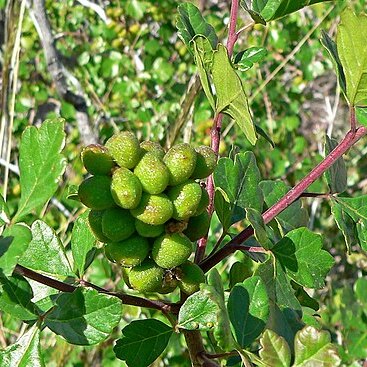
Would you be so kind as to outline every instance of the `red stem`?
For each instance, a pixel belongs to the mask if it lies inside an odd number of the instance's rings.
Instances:
[[[228,56],[231,57],[232,55],[234,46],[238,38],[238,34],[236,32],[236,26],[238,14],[239,4],[239,0],[232,0],[229,27],[227,44]],[[218,157],[220,143],[223,114],[219,112],[215,117],[213,121],[213,125],[211,131],[211,147]],[[209,176],[206,183],[206,186],[209,197],[208,213],[211,216],[214,210],[214,198],[215,190],[212,176]],[[197,263],[201,262],[204,257],[207,243],[207,235],[198,241],[198,246],[195,255],[195,262]]]
[[[178,313],[180,305],[171,304],[153,300],[138,297],[116,292],[111,292],[103,288],[97,286],[91,283],[81,280],[80,282],[81,286],[90,287],[97,290],[98,292],[114,296],[118,298],[125,304],[136,306],[143,307],[160,310],[165,313],[170,312],[174,313]],[[59,281],[43,275],[36,272],[20,265],[16,265],[14,272],[28,278],[36,281],[63,292],[71,293],[77,289],[76,286]]]
[[[367,127],[360,127],[354,131],[349,131],[341,142],[336,146],[334,150],[330,152],[328,156],[321,162],[293,188],[276,203],[266,211],[263,214],[264,223],[268,223],[300,197],[304,191],[328,169],[350,148],[362,137],[367,134]],[[205,272],[210,269],[226,257],[232,253],[239,249],[249,251],[249,247],[242,246],[241,244],[253,235],[253,228],[249,226],[227,243],[221,250],[204,260],[200,265]]]

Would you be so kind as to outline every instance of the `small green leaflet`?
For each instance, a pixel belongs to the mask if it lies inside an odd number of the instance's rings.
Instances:
[[[246,218],[250,223],[254,230],[254,236],[261,246],[268,250],[269,249],[273,246],[273,244],[269,238],[263,218],[260,212],[259,213],[256,209],[250,208],[246,208]]]
[[[110,335],[119,322],[121,317],[121,301],[116,297],[100,293],[95,290],[83,288],[78,288],[72,293],[63,293],[58,296],[55,302],[55,308],[44,318],[45,325],[55,333],[61,336],[69,343],[79,345],[92,345],[100,343]]]
[[[212,47],[214,50],[217,46],[218,39],[214,29],[209,23],[207,23],[201,14],[199,9],[191,3],[187,2],[179,5],[177,9],[179,14],[177,18],[176,26],[178,30],[178,35],[183,41],[191,51],[190,42],[195,36],[200,35],[205,36],[209,40]]]
[[[43,367],[45,366],[42,355],[40,345],[40,332],[38,324],[34,324],[15,344],[11,345],[4,350],[0,352],[0,365],[5,367]]]
[[[90,264],[94,257],[96,249],[96,240],[88,225],[88,211],[78,217],[78,219],[74,222],[74,226],[72,231],[71,244],[71,248],[73,256],[74,262],[74,272],[80,277],[82,277],[86,269]]]
[[[235,331],[237,343],[243,348],[249,346],[261,333],[264,329],[269,316],[269,301],[265,285],[261,278],[258,276],[254,276],[247,279],[241,284],[235,285],[230,294],[228,301],[228,311],[231,323]]]
[[[20,176],[21,196],[19,203],[18,210],[13,219],[14,222],[18,222],[27,215],[42,208],[55,192],[58,186],[59,179],[65,170],[66,165],[66,161],[61,152],[64,146],[65,140],[64,126],[63,119],[56,119],[52,120],[46,120],[38,130],[35,126],[27,127],[23,132],[19,150],[19,162]]]
[[[275,256],[282,266],[288,276],[298,283],[306,287],[319,289],[323,287],[325,278],[334,263],[333,257],[326,251],[322,249],[322,240],[321,236],[312,232],[305,227],[301,227],[290,232],[271,249]]]
[[[253,146],[257,140],[256,132],[249,109],[247,98],[241,80],[235,71],[229,59],[227,49],[222,44],[218,44],[218,49],[214,52],[212,74],[213,83],[216,91],[217,100],[216,101],[216,113],[223,112],[232,117]]]
[[[254,63],[258,63],[264,59],[267,55],[267,51],[265,48],[261,47],[252,47],[238,53],[235,57],[233,62],[236,68],[241,71],[244,72],[251,68],[252,67]]]
[[[357,121],[362,125],[366,127],[367,127],[367,108],[356,107],[355,109],[356,117]]]
[[[343,157],[338,158],[334,163],[325,173],[326,179],[332,193],[341,193],[345,191],[347,187],[347,171],[345,163]],[[325,139],[325,157],[332,151],[333,151],[338,144],[338,140],[328,137],[326,134]]]
[[[346,8],[341,15],[341,21],[338,26],[337,39],[337,51],[345,74],[346,82],[346,92],[348,101],[351,106],[358,106],[363,107],[367,106],[367,52],[366,45],[367,23],[367,17],[365,14],[355,15],[352,9]]]
[[[8,278],[3,276],[0,277],[0,310],[22,320],[33,320],[37,319],[37,315],[35,311],[35,306],[32,301],[33,296],[33,292],[31,287],[26,279],[16,274]]]
[[[6,276],[11,276],[15,267],[19,260],[26,250],[32,238],[31,232],[27,226],[21,223],[15,224],[6,228],[3,233],[0,237],[0,271]]]
[[[173,331],[171,327],[158,320],[152,319],[147,319],[143,320],[137,320],[133,321],[128,325],[122,329],[122,338],[118,339],[114,347],[114,351],[117,358],[125,361],[129,367],[146,367],[150,365],[161,355],[168,344]]]
[[[63,246],[53,229],[44,222],[40,220],[36,220],[31,226],[32,236],[33,237],[27,249],[19,261],[19,264],[23,266],[42,273],[48,275],[55,277],[62,280],[73,274]]]
[[[324,30],[322,30],[321,44],[323,45],[328,52],[331,59],[333,63],[337,76],[339,85],[344,95],[345,97],[346,95],[346,81],[345,76],[341,62],[339,57],[337,48],[336,44]]]
[[[217,322],[217,317],[216,317],[218,305],[209,297],[209,291],[206,289],[202,289],[188,297],[180,309],[178,317],[178,323],[177,327],[188,330],[211,330]]]
[[[267,329],[262,336],[260,340],[261,349],[259,354],[262,360],[266,367],[289,367],[291,362],[291,352],[288,344],[283,337],[277,335],[273,330]]]

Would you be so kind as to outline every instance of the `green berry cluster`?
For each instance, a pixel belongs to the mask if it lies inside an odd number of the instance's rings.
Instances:
[[[105,243],[105,254],[108,259],[126,268],[124,273],[126,282],[130,287],[142,292],[170,293],[178,286],[184,293],[191,294],[199,289],[199,284],[205,281],[204,273],[198,266],[188,260],[193,251],[193,243],[207,233],[210,222],[207,210],[209,200],[207,192],[198,181],[209,176],[214,170],[216,163],[216,156],[212,149],[206,146],[194,148],[184,143],[173,146],[167,152],[157,143],[149,141],[139,142],[135,135],[129,132],[121,132],[111,137],[104,146],[98,145],[91,145],[84,148],[81,155],[84,166],[91,175],[80,184],[78,194],[81,202],[91,209],[89,216],[89,225],[98,240]]]

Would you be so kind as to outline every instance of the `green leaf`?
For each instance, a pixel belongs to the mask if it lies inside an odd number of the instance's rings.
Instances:
[[[162,354],[168,343],[173,332],[172,327],[168,326],[160,321],[153,319],[147,319],[143,320],[137,320],[133,321],[128,325],[122,329],[122,338],[118,339],[114,347],[114,351],[117,358],[126,361],[127,365],[133,367],[146,367],[150,365]]]
[[[236,68],[243,72],[246,71],[252,67],[254,63],[258,63],[264,59],[267,55],[267,51],[265,48],[261,47],[252,47],[240,52],[235,56],[234,61]]]
[[[276,216],[275,218],[278,224],[281,233],[286,233],[292,230],[303,226],[307,226],[308,222],[308,214],[306,209],[302,208],[300,200],[296,201],[286,209]],[[263,181],[259,184],[263,192],[265,201],[268,207],[270,207],[273,205],[291,189],[286,184],[281,181]]]
[[[73,255],[74,263],[74,272],[80,277],[82,277],[86,269],[90,264],[93,259],[95,254],[96,248],[95,249],[96,240],[88,225],[88,212],[86,212],[77,218],[74,224],[72,232],[71,241],[71,250]]]
[[[37,324],[34,324],[15,344],[11,345],[4,350],[0,352],[0,365],[5,367],[43,367],[45,366],[42,355],[40,345],[40,331]]]
[[[345,163],[343,157],[338,158],[334,163],[325,173],[326,179],[332,193],[341,193],[345,191],[347,187],[347,171]],[[326,134],[325,139],[325,157],[332,151],[333,151],[338,144],[338,142],[336,139],[330,138]]]
[[[261,16],[267,21],[274,20],[299,10],[306,6],[321,2],[330,1],[328,0],[265,0],[253,0],[252,5],[253,9],[260,12]]]
[[[357,121],[362,125],[366,127],[367,127],[367,108],[356,107],[355,109],[356,117]]]
[[[196,36],[191,42],[193,50],[195,63],[198,68],[198,72],[203,89],[213,110],[215,110],[215,101],[208,74],[211,69],[213,60],[213,51],[207,38],[200,36]]]
[[[302,313],[302,308],[298,300],[295,296],[294,291],[290,284],[290,282],[279,262],[272,258],[270,258],[262,264],[261,263],[254,274],[261,277],[266,287],[269,298],[270,313],[267,328],[271,329],[281,336],[285,338],[289,345],[293,345],[294,337],[297,331],[301,329],[304,324],[301,319]]]
[[[208,275],[208,284],[203,284],[202,288],[208,290],[208,297],[212,299],[217,305],[217,312],[216,316],[217,322],[215,323],[214,332],[213,334],[220,348],[225,351],[230,351],[234,349],[236,345],[232,335],[230,321],[226,305],[223,284],[223,282],[217,269],[212,269]]]
[[[322,367],[336,367],[340,365],[341,361],[336,351],[336,347],[331,344],[330,339],[330,334],[326,331],[318,330],[311,326],[307,326],[298,332],[295,339],[295,356],[294,367],[304,367],[316,365]]]
[[[248,7],[246,3],[246,0],[241,0],[240,3],[241,7],[249,14],[256,24],[261,24],[266,25],[266,23],[265,19],[261,16],[259,12],[255,10]]]
[[[27,248],[32,238],[31,232],[27,226],[20,223],[21,224],[16,224],[6,228],[3,233],[0,237],[0,273],[6,276],[11,276],[16,265],[17,265],[19,258],[23,255]]]
[[[338,54],[337,45],[324,30],[322,30],[322,32],[321,43],[328,52],[334,66],[338,80],[339,85],[344,95],[346,96],[346,81],[344,71]]]
[[[319,289],[323,287],[325,278],[334,263],[333,257],[326,251],[322,249],[322,237],[318,234],[313,233],[308,229],[304,227],[293,230],[290,232],[272,248],[272,252],[285,270],[288,276],[292,278],[296,282],[306,287]]]
[[[227,114],[232,117],[253,146],[256,142],[257,138],[255,128],[249,110],[247,98],[241,80],[235,71],[229,59],[227,49],[219,43],[218,50],[214,52],[212,73],[213,83],[215,87],[217,99],[216,102],[216,113],[222,112]]]
[[[61,279],[63,279],[68,276],[73,274],[63,246],[53,229],[44,222],[40,220],[36,220],[31,226],[32,236],[33,238],[24,254],[19,260],[19,264],[35,271]]]
[[[0,194],[0,227],[4,225],[5,224],[9,224],[10,222],[10,213],[7,205],[3,197]]]
[[[220,204],[222,207],[222,212],[229,214],[230,219],[227,219],[226,223],[222,222],[223,226],[227,229],[226,225],[230,225],[244,218],[245,216],[244,208],[253,208],[260,212],[262,211],[263,199],[261,191],[259,187],[260,177],[260,173],[256,163],[255,155],[251,152],[244,152],[236,155],[234,162],[228,158],[221,158],[214,172],[214,181],[216,189],[220,189],[222,197],[217,196],[216,210]]]
[[[361,278],[357,279],[354,285],[354,289],[355,295],[358,301],[365,307],[367,306],[367,278],[365,277],[363,278]]]
[[[269,238],[266,230],[266,226],[263,219],[262,215],[255,209],[251,208],[247,208],[246,211],[246,218],[250,223],[254,230],[254,236],[259,243],[266,249],[270,249],[273,245],[273,244]]]
[[[45,317],[45,325],[55,333],[61,336],[69,343],[79,345],[91,345],[100,343],[110,335],[119,322],[121,317],[121,301],[116,297],[100,293],[95,290],[82,288],[78,288],[72,293],[62,293],[56,300],[54,309]]]
[[[217,304],[209,296],[209,291],[206,289],[202,289],[188,297],[180,309],[178,317],[178,323],[177,327],[188,330],[209,330],[213,328],[217,321]]]
[[[249,346],[261,333],[264,329],[269,316],[269,301],[265,285],[261,278],[258,276],[254,276],[247,279],[241,284],[235,285],[230,294],[228,301],[228,309],[229,317],[235,331],[237,341],[242,348]]]
[[[217,46],[218,40],[214,28],[208,23],[205,20],[201,14],[199,9],[191,3],[185,2],[187,3],[180,4],[177,9],[179,14],[177,18],[176,26],[178,30],[178,35],[183,41],[190,50],[190,42],[196,35],[200,35],[204,36],[209,40],[212,47],[214,50]]]
[[[18,275],[14,274],[13,276],[8,278],[3,276],[0,277],[0,310],[22,320],[33,320],[37,319],[37,315],[35,311],[35,307],[31,300],[33,297],[33,293],[32,289],[27,281],[22,277]]]
[[[363,195],[358,197],[353,198],[349,198],[339,197],[335,198],[342,208],[342,210],[346,212],[352,219],[355,223],[357,237],[361,246],[363,250],[367,251],[367,228],[366,230],[367,224],[367,195]]]
[[[273,331],[269,329],[265,331],[260,340],[261,347],[262,347],[259,353],[262,361],[266,367],[289,367],[291,362],[291,352],[289,347],[287,343],[283,337],[279,336]]]
[[[366,106],[367,102],[367,52],[366,48],[367,18],[366,14],[355,15],[352,9],[346,8],[341,15],[341,21],[338,26],[337,39],[337,49],[345,75],[346,81],[346,93],[349,104],[353,106]]]
[[[216,188],[215,193],[214,201],[215,211],[221,224],[222,224],[224,232],[227,232],[228,228],[234,223],[244,218],[244,210],[239,207],[234,207],[232,206],[226,193],[220,188]]]
[[[46,120],[39,129],[33,126],[26,128],[23,133],[19,150],[19,162],[20,176],[21,196],[19,203],[18,210],[12,221],[18,221],[35,210],[40,210],[56,191],[59,179],[63,173],[66,166],[66,161],[61,152],[64,146],[65,138],[63,119],[56,119],[54,120]]]
[[[351,247],[355,239],[355,233],[356,231],[355,224],[352,218],[343,210],[341,205],[337,201],[333,200],[331,202],[331,211],[334,217],[334,219],[338,227],[341,231],[344,237],[348,253],[351,254]]]
[[[230,269],[229,276],[229,281],[230,285],[229,288],[232,289],[237,283],[241,283],[247,278],[251,276],[253,272],[252,266],[252,262],[250,258],[246,256],[245,259],[240,262],[238,261],[233,264]]]

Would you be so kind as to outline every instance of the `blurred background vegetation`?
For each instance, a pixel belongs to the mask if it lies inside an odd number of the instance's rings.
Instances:
[[[63,1],[46,0],[43,14],[49,22],[52,38],[45,42],[38,33],[42,14],[35,4],[43,1],[26,1],[19,50],[19,64],[10,64],[16,48],[16,32],[22,18],[21,1],[0,0],[0,54],[1,74],[0,183],[6,192],[9,206],[14,211],[20,194],[17,165],[19,139],[26,125],[40,125],[47,118],[62,116],[66,120],[67,138],[65,151],[69,164],[59,191],[44,213],[44,220],[68,243],[74,218],[84,210],[78,202],[66,199],[70,186],[79,184],[85,174],[79,156],[81,147],[94,141],[103,143],[117,130],[132,130],[142,139],[156,140],[168,146],[175,141],[187,141],[195,145],[210,144],[210,131],[213,115],[209,104],[200,89],[192,56],[177,36],[175,25],[177,1],[170,0],[152,1],[125,0]],[[255,46],[266,48],[267,55],[260,65],[256,64],[246,72],[239,72],[245,83],[255,122],[265,130],[274,142],[274,148],[262,137],[255,147],[250,146],[240,131],[225,117],[223,124],[223,139],[220,150],[222,157],[237,151],[254,150],[263,179],[280,179],[292,186],[322,159],[325,132],[339,139],[348,131],[348,109],[339,92],[331,63],[319,40],[322,28],[334,39],[339,14],[345,1],[321,3],[264,26],[257,25],[241,34],[234,52]],[[331,332],[333,341],[338,342],[345,366],[362,366],[367,354],[367,302],[367,256],[354,246],[350,255],[346,254],[344,239],[330,215],[330,205],[326,199],[302,199],[310,214],[309,228],[323,234],[325,246],[336,258],[337,263],[327,280],[326,288],[312,295],[321,304],[318,312],[305,307],[305,315],[317,314],[315,323]],[[47,366],[124,366],[123,362],[116,360],[112,351],[113,339],[93,348],[70,346],[55,334],[43,340]],[[346,157],[348,168],[348,195],[367,193],[366,149],[363,142],[352,149]],[[222,42],[226,40],[230,1],[216,0],[192,1],[200,7],[207,20],[214,26]],[[98,255],[88,273],[90,281],[110,289],[123,288],[121,271]],[[4,348],[15,341],[26,326],[4,314],[0,316],[0,347]],[[176,340],[154,365],[188,366],[189,362],[183,351],[182,340],[176,335]],[[163,317],[155,312],[128,306],[123,309],[123,319],[127,322],[135,318],[153,315],[158,318]],[[238,259],[247,263],[249,273],[255,265],[243,254],[237,254],[218,266],[227,282],[228,266]],[[328,191],[325,179],[320,179],[311,186],[310,192],[324,193]],[[218,221],[214,217],[209,239],[213,246],[218,235]],[[356,11],[367,11],[365,0],[349,1]],[[243,27],[251,21],[248,15],[241,11],[238,27]],[[45,59],[45,51],[53,46],[57,59]],[[6,177],[6,167],[10,170],[8,183]],[[239,224],[236,230],[241,230],[244,224]]]

